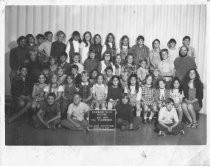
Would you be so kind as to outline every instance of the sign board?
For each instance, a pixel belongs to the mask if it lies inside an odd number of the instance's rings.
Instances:
[[[90,110],[89,115],[89,129],[103,130],[110,129],[115,129],[116,127],[116,110],[114,109],[112,110]]]

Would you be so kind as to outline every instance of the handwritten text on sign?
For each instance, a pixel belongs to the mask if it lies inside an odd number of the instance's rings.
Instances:
[[[116,110],[90,110],[89,117],[89,128],[92,129],[115,129],[115,123],[116,119],[115,114]]]

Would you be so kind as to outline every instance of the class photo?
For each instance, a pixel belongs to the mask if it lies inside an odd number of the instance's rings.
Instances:
[[[207,93],[206,88],[207,84],[206,25],[207,12],[206,5],[184,5],[140,5],[134,6],[130,5],[72,6],[52,6],[5,6],[5,108],[4,112],[5,118],[5,145],[115,145],[206,145],[207,135],[207,118],[206,99]]]

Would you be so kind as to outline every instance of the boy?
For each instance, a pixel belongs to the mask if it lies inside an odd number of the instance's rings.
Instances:
[[[143,36],[138,36],[137,39],[137,44],[132,47],[133,57],[134,55],[134,63],[135,61],[136,65],[139,65],[140,60],[145,59],[147,62],[147,67],[145,68],[148,68],[150,63],[149,60],[149,52],[150,52],[148,47],[145,45],[144,44],[144,40],[145,40]]]
[[[132,106],[128,103],[129,99],[127,95],[128,94],[123,94],[121,103],[120,104],[116,106],[117,113],[116,117],[116,124],[118,129],[118,127],[122,130],[132,130],[134,129],[133,122],[134,118],[133,117],[133,110]]]
[[[74,64],[72,65],[71,66],[71,74],[72,74],[74,79],[74,83],[75,87],[78,87],[80,85],[81,81],[81,74],[78,73],[78,66]]]
[[[79,62],[80,60],[80,54],[79,53],[75,53],[73,59],[73,64],[78,66],[78,73],[80,73],[84,70],[84,66]]]
[[[11,70],[10,75],[10,80],[12,84],[12,81],[18,73],[18,68],[23,65],[26,65],[28,62],[28,51],[26,47],[26,37],[22,36],[20,36],[17,40],[17,42],[18,46],[12,49],[11,49],[10,53],[10,57],[9,61]]]
[[[81,77],[82,81],[80,85],[79,86],[79,93],[81,97],[83,102],[87,104],[91,104],[90,103],[92,97],[91,88],[92,87],[88,81],[89,77],[89,75],[87,71],[83,71],[81,75],[82,75]]]
[[[184,43],[182,44],[188,48],[188,54],[187,55],[192,57],[195,58],[195,49],[194,48],[190,46],[190,40],[191,40],[189,36],[185,36],[183,39],[182,43]]]
[[[113,75],[113,68],[110,66],[108,66],[107,68],[106,66],[104,78],[105,80],[105,84],[109,86],[110,85],[110,81]]]
[[[42,104],[41,103],[41,107],[36,116],[33,117],[34,120],[36,124],[35,123],[35,128],[37,128],[41,126],[43,126],[48,129],[51,128],[56,128],[56,126],[60,124],[61,112],[59,104],[56,102],[55,101],[56,95],[53,93],[49,93],[47,96],[47,101]]]
[[[44,42],[39,45],[38,50],[42,57],[43,55],[44,57],[44,62],[48,62],[49,60],[51,48],[52,42],[53,33],[50,31],[48,31],[44,33],[44,36],[46,39]]]
[[[61,121],[61,125],[71,130],[75,130],[82,131],[80,130],[88,131],[88,120],[87,122],[86,118],[88,115],[89,110],[89,106],[81,101],[81,98],[78,92],[74,94],[73,103],[69,105],[67,113],[67,119]]]
[[[65,73],[65,74],[69,75],[71,72],[71,65],[70,64],[66,62],[67,56],[67,52],[66,54],[65,52],[61,54],[60,59],[59,67],[63,68]]]
[[[166,100],[166,106],[161,108],[159,112],[158,118],[158,122],[157,127],[159,130],[158,136],[165,136],[165,134],[170,134],[175,135],[179,134],[184,135],[183,125],[180,123],[179,122],[178,116],[176,110],[174,106],[174,102],[173,99],[169,98],[167,99]]]
[[[32,88],[33,86],[30,78],[27,73],[27,67],[23,66],[18,70],[20,70],[20,74],[15,76],[15,77],[12,81],[11,90],[11,94],[15,102],[13,106],[14,107],[13,110],[19,110],[18,112],[14,114],[11,118],[8,119],[9,124],[10,123],[27,111],[28,111],[31,106],[31,99],[30,97],[32,92]]]

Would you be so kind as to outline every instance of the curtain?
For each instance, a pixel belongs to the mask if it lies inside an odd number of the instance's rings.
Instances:
[[[175,38],[177,42],[177,46],[182,46],[182,39],[185,35],[189,35],[191,38],[191,44],[195,49],[196,57],[196,61],[201,78],[204,83],[205,90],[204,91],[204,109],[206,105],[206,56],[205,45],[206,27],[206,5],[137,5],[135,6],[6,6],[5,15],[5,72],[5,91],[7,96],[10,92],[9,73],[10,72],[9,61],[9,52],[11,48],[15,47],[16,43],[15,42],[18,36],[30,33],[36,35],[39,33],[43,33],[49,30],[55,33],[59,30],[63,30],[66,34],[66,42],[70,37],[72,32],[76,30],[82,34],[87,30],[94,34],[99,33],[102,37],[103,43],[106,35],[111,32],[115,35],[117,47],[119,44],[119,40],[124,35],[128,35],[130,39],[130,45],[133,46],[138,35],[143,35],[145,38],[145,44],[152,49],[152,41],[157,38],[161,41],[161,48],[167,48],[167,43],[170,38]],[[206,112],[205,108],[202,112]]]

